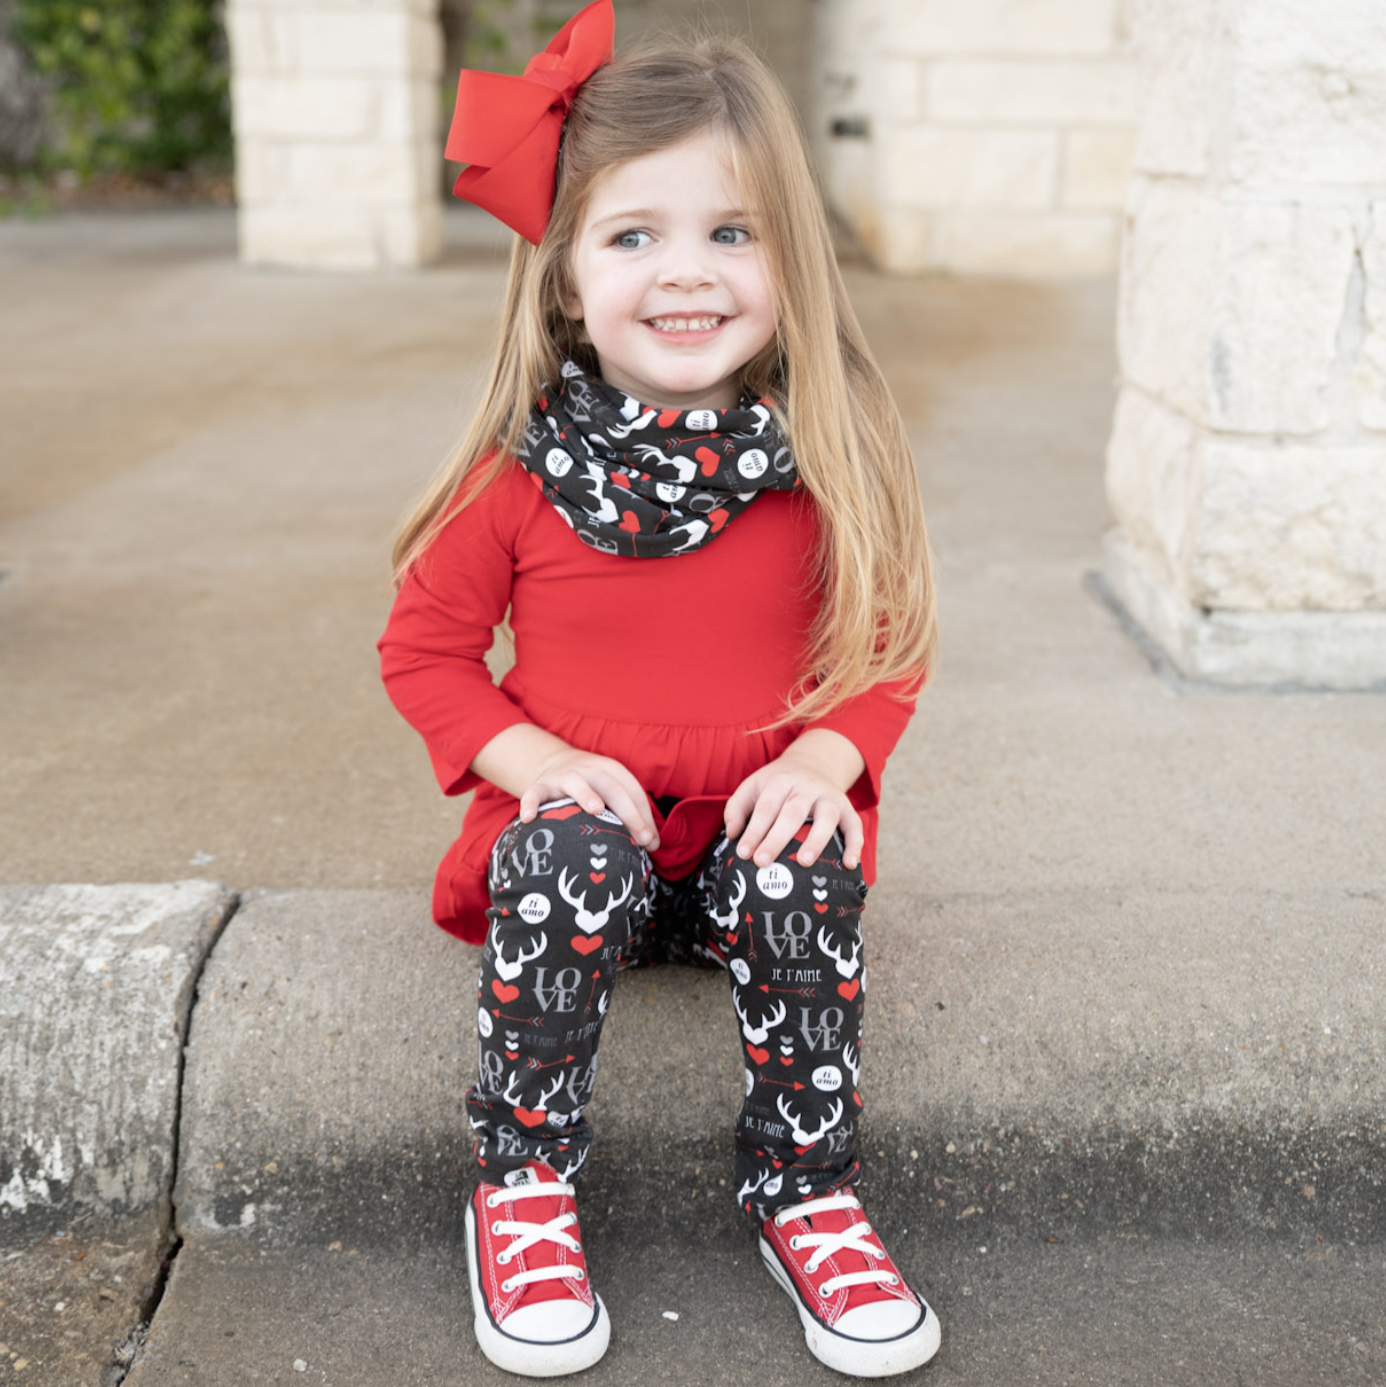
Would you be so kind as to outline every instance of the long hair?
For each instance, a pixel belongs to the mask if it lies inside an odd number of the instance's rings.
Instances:
[[[449,519],[513,464],[529,410],[566,355],[597,367],[581,324],[568,319],[561,306],[572,301],[571,255],[595,180],[618,164],[668,148],[708,130],[725,134],[735,177],[779,300],[777,337],[743,368],[743,390],[773,399],[803,482],[820,510],[820,608],[811,629],[801,678],[776,726],[823,716],[866,687],[884,681],[921,679],[934,660],[936,641],[931,561],[915,470],[903,423],[850,305],[797,119],[777,80],[763,62],[736,40],[719,38],[638,49],[596,72],[577,94],[565,126],[552,219],[538,247],[517,236],[511,254],[499,345],[479,409],[466,433],[398,535],[393,554],[398,582]]]

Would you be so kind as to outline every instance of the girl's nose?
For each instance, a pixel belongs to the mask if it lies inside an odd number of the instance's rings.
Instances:
[[[660,268],[660,281],[662,285],[686,290],[709,286],[715,283],[716,275],[707,247],[701,244],[670,243]]]

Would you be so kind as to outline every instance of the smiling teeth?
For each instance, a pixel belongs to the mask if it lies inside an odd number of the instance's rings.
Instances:
[[[717,327],[723,320],[722,315],[693,318],[655,318],[648,320],[651,326],[660,332],[672,332],[706,330]]]

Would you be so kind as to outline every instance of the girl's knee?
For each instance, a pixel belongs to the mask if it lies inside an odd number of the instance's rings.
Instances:
[[[623,927],[635,911],[643,908],[652,869],[650,859],[620,820],[608,811],[593,815],[570,803],[546,807],[528,824],[515,819],[502,834],[492,853],[490,879],[494,922],[500,910],[532,927],[560,918],[590,938],[602,933],[615,921]]]

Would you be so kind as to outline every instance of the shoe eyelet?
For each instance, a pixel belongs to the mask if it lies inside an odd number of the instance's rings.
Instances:
[[[900,1285],[901,1278],[897,1275],[891,1274],[888,1279],[888,1284],[893,1287]]]
[[[584,1280],[586,1275],[584,1268],[576,1268],[572,1274],[572,1279],[580,1282]]]
[[[497,1254],[496,1259],[497,1265],[507,1265],[511,1259],[511,1255],[508,1250]]]
[[[500,1201],[497,1195],[493,1194],[487,1196],[485,1200],[486,1207],[493,1209],[497,1206]]]
[[[500,1287],[502,1293],[507,1294],[511,1293],[514,1289],[514,1281],[507,1279],[501,1282]]]
[[[799,1250],[801,1243],[801,1239],[799,1235],[794,1235],[789,1240],[788,1244],[791,1250]]]
[[[817,1288],[817,1292],[820,1298],[826,1300],[830,1298],[830,1294],[827,1289],[826,1284],[822,1284]]]
[[[501,1220],[494,1220],[491,1226],[491,1232],[492,1236],[497,1237],[502,1236],[501,1229]]]

